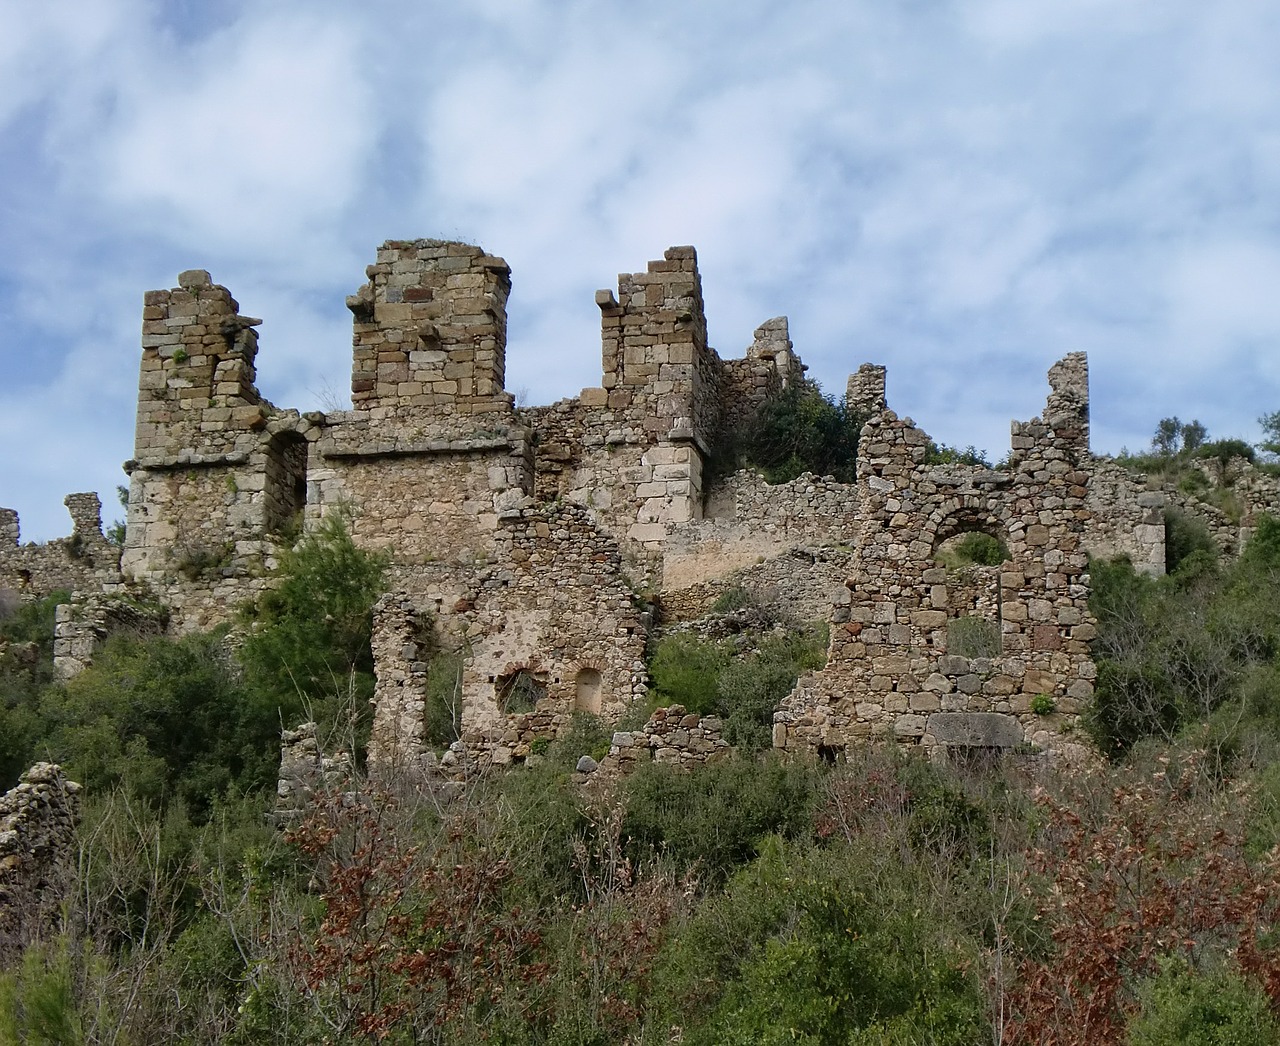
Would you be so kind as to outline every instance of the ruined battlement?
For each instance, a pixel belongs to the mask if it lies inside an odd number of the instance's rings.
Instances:
[[[371,421],[384,423],[396,418],[417,420],[425,416],[510,414],[514,399],[505,391],[506,305],[511,288],[510,271],[505,261],[471,244],[422,239],[413,241],[388,241],[378,250],[376,263],[367,268],[368,282],[346,301],[353,315],[352,405],[355,411],[368,413]]]
[[[142,348],[134,458],[143,466],[154,463],[201,463],[225,458],[243,450],[245,435],[261,430],[272,409],[260,396],[254,382],[258,319],[240,315],[238,304],[225,287],[213,284],[208,271],[190,270],[180,274],[176,289],[149,291],[144,298]]]
[[[22,597],[42,597],[56,591],[91,593],[114,587],[120,580],[119,568],[120,550],[107,539],[103,532],[100,499],[96,493],[87,492],[68,495],[64,501],[72,520],[72,533],[67,537],[40,544],[21,544],[20,520],[17,511],[0,507],[0,590],[8,590]]]
[[[736,358],[710,347],[696,251],[678,246],[594,296],[601,320],[601,382],[552,405],[518,409],[505,387],[510,270],[503,259],[473,245],[421,238],[385,242],[348,305],[353,317],[351,407],[303,414],[269,404],[254,386],[259,323],[202,269],[181,273],[177,287],[145,294],[137,425],[123,554],[104,539],[96,496],[72,495],[73,536],[44,546],[20,546],[17,514],[0,509],[0,586],[33,596],[64,586],[83,592],[82,604],[60,616],[68,672],[83,665],[122,611],[92,598],[124,587],[163,603],[172,631],[211,627],[269,584],[279,550],[333,511],[344,511],[357,544],[389,553],[393,586],[375,615],[377,699],[372,762],[400,766],[423,758],[424,629],[465,655],[461,680],[462,724],[455,761],[519,761],[581,709],[615,720],[647,694],[644,651],[659,621],[697,618],[727,586],[748,585],[793,616],[829,622],[828,665],[802,681],[775,714],[774,743],[781,749],[834,752],[878,737],[924,747],[1033,745],[1069,754],[1068,733],[1093,692],[1088,554],[1122,554],[1153,573],[1164,565],[1163,498],[1090,454],[1087,358],[1074,352],[1051,366],[1044,409],[1029,421],[1013,421],[1007,468],[930,464],[928,433],[890,408],[885,367],[865,363],[848,378],[847,402],[864,417],[853,484],[810,475],[773,487],[751,472],[726,476],[709,466],[725,438],[805,377],[785,316],[764,320]],[[947,550],[974,530],[998,540],[1007,558],[997,567],[954,569]],[[1247,517],[1280,501],[1272,487],[1250,492]],[[1217,529],[1225,548],[1242,537],[1225,519]]]

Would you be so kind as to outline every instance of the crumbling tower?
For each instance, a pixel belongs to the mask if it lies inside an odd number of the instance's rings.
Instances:
[[[213,284],[205,270],[190,270],[180,274],[177,288],[147,292],[145,297],[134,460],[126,466],[131,476],[126,542],[121,566],[126,576],[148,580],[162,592],[180,588],[179,604],[203,603],[216,618],[225,599],[213,590],[251,569],[260,567],[274,535],[289,532],[305,501],[306,447],[296,429],[297,415],[278,412],[259,393],[254,382],[258,319],[241,315],[238,304],[225,287]],[[201,623],[199,610],[178,615],[192,624]]]
[[[352,390],[353,407],[379,421],[389,417],[475,415],[510,412],[513,398],[505,392],[506,304],[510,291],[510,271],[505,261],[471,245],[434,240],[388,241],[379,249],[376,264],[367,267],[368,282],[346,301],[354,316]]]

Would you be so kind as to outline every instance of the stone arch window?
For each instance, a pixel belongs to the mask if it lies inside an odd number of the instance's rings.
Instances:
[[[603,679],[601,672],[597,668],[583,667],[577,673],[575,679],[575,695],[574,706],[575,710],[597,714],[601,711],[602,701]]]
[[[268,442],[264,481],[266,526],[268,532],[276,534],[287,533],[297,529],[306,503],[307,469],[307,443],[299,433],[286,431],[273,435]]]
[[[935,567],[930,573],[930,599],[934,607],[947,611],[947,653],[971,658],[999,656],[1003,650],[1003,624],[1001,606],[1000,565],[1009,559],[1009,551],[1000,538],[994,521],[975,518],[961,518],[945,532],[941,531],[933,552]]]
[[[505,714],[520,714],[533,711],[540,700],[547,695],[546,674],[526,667],[522,667],[498,676],[495,682],[495,695],[499,709]]]

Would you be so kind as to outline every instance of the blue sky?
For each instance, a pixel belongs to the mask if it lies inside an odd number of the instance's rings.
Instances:
[[[63,495],[97,488],[112,518],[121,462],[130,457],[142,294],[197,266],[231,289],[247,314],[262,317],[258,386],[275,404],[309,409],[346,401],[351,320],[343,305],[384,238],[464,238],[506,258],[513,270],[507,385],[526,402],[550,402],[599,381],[598,315],[592,293],[679,243],[698,247],[712,343],[725,356],[740,355],[760,321],[786,313],[797,349],[829,392],[866,360],[888,364],[890,402],[941,441],[1005,453],[1009,420],[1039,413],[1049,365],[1070,350],[1090,353],[1095,451],[1145,447],[1160,416],[1199,417],[1214,436],[1257,438],[1256,416],[1280,408],[1280,13],[1275,0],[802,0],[654,0],[646,4],[533,0],[377,2],[338,0],[0,0],[0,505],[19,509],[26,541],[68,531]]]

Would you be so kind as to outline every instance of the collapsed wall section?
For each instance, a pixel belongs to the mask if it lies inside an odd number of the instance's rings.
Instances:
[[[496,564],[476,571],[470,595],[445,610],[445,620],[430,621],[433,611],[404,592],[383,599],[376,613],[374,644],[378,680],[370,761],[384,768],[421,765],[428,742],[425,733],[429,671],[426,640],[427,624],[444,627],[465,653],[458,693],[460,742],[473,761],[502,765],[529,755],[534,741],[552,739],[567,727],[575,711],[591,712],[613,721],[647,692],[644,656],[649,620],[627,583],[619,546],[581,507],[567,504],[553,507],[528,506],[505,514],[497,536]]]
[[[775,716],[774,743],[779,748],[838,751],[878,736],[924,746],[1005,748],[1016,742],[1040,745],[1076,757],[1082,753],[1066,737],[1093,692],[1094,667],[1087,645],[1095,633],[1087,606],[1088,430],[1087,370],[1083,354],[1072,354],[1054,367],[1045,418],[1014,424],[1010,471],[925,464],[928,436],[887,408],[864,425],[857,470],[865,514],[857,544],[857,565],[835,614],[827,668],[802,680]],[[997,569],[950,568],[944,555],[948,540],[975,530],[1001,541],[1008,557]]]
[[[708,463],[727,438],[766,402],[803,378],[804,368],[791,345],[785,316],[762,323],[742,359],[723,360],[707,344],[701,284],[693,247],[673,247],[641,273],[620,274],[617,291],[597,291],[602,325],[602,386],[584,389],[578,398],[520,412],[538,438],[534,456],[534,494],[540,502],[563,498],[587,507],[619,540],[636,580],[657,585],[668,541],[704,516]]]
[[[21,598],[41,598],[58,591],[90,593],[119,583],[120,548],[104,537],[101,516],[101,502],[95,493],[77,493],[66,496],[65,503],[72,518],[73,528],[71,536],[37,544],[20,545],[20,521],[17,511],[0,508],[0,591],[11,591]]]
[[[742,358],[722,360],[722,403],[720,424],[727,432],[733,432],[750,421],[763,404],[803,381],[805,367],[796,354],[789,335],[789,324],[786,317],[774,317],[755,329],[753,341]]]
[[[858,538],[862,517],[861,494],[856,486],[806,474],[783,484],[769,484],[757,473],[742,470],[717,484],[707,502],[705,517],[673,532],[665,544],[661,585],[664,601],[685,589],[714,581],[774,558],[799,545],[846,545]]]
[[[56,928],[64,902],[73,885],[78,851],[75,836],[79,815],[79,785],[66,779],[59,765],[38,762],[22,775],[19,785],[0,797],[0,969],[6,968],[20,956],[25,946]]]

